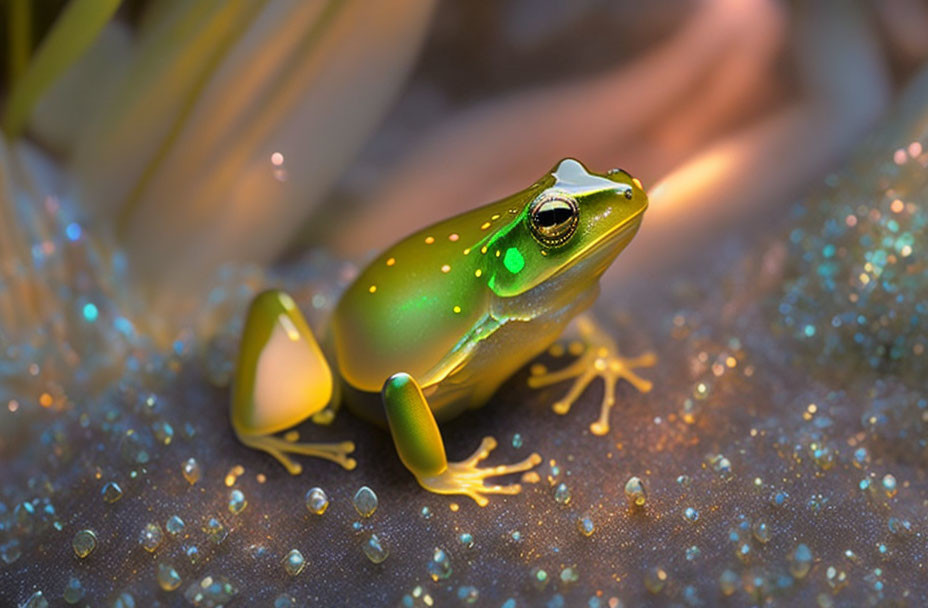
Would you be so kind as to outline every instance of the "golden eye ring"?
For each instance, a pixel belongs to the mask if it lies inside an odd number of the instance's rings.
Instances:
[[[557,247],[566,243],[576,231],[579,223],[579,206],[574,198],[563,192],[548,192],[541,195],[532,202],[528,212],[527,219],[532,236],[537,242],[546,247]]]

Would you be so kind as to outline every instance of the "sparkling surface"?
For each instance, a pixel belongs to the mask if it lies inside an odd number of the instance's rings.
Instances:
[[[224,271],[204,308],[204,325],[156,345],[148,339],[149,322],[119,291],[120,269],[94,255],[92,230],[59,217],[52,248],[37,247],[44,269],[59,262],[62,248],[88,271],[58,312],[73,337],[64,344],[46,333],[32,341],[4,342],[0,365],[4,389],[0,421],[0,605],[46,606],[83,593],[77,604],[113,606],[193,605],[339,605],[441,605],[544,606],[718,605],[728,595],[733,605],[843,606],[928,603],[924,553],[928,491],[928,398],[925,393],[928,298],[926,137],[920,121],[884,128],[853,162],[756,239],[731,235],[708,250],[709,261],[645,285],[629,285],[621,301],[599,302],[598,313],[626,353],[655,349],[660,362],[648,372],[655,389],[644,395],[621,382],[608,435],[596,438],[587,430],[603,390],[595,384],[563,418],[550,411],[563,386],[529,392],[523,369],[484,407],[443,425],[449,459],[464,458],[486,434],[501,440],[490,464],[541,452],[546,462],[516,496],[494,496],[488,507],[424,492],[398,461],[388,434],[340,412],[331,426],[300,425],[301,438],[355,440],[360,467],[351,473],[325,462],[303,458],[304,474],[293,478],[270,458],[239,445],[229,429],[227,382],[244,308],[253,293],[270,282],[287,285],[315,324],[354,271],[319,251],[271,276],[250,268]],[[97,548],[80,560],[78,534],[93,529]],[[183,578],[173,593],[162,590],[162,564]],[[376,510],[354,496],[364,484],[377,488]],[[368,553],[374,537],[389,557],[375,566]],[[229,513],[235,490],[247,498],[247,508]],[[292,550],[300,551],[303,573],[291,578]],[[538,363],[554,369],[564,359],[546,355]],[[326,488],[324,500],[306,495],[313,486]]]

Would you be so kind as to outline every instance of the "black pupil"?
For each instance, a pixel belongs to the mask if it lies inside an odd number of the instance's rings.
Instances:
[[[557,226],[570,220],[574,213],[573,207],[564,201],[554,200],[543,203],[534,213],[534,223],[538,226],[544,228],[549,228]]]

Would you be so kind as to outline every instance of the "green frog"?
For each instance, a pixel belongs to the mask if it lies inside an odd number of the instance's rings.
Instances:
[[[525,190],[425,228],[391,246],[362,270],[340,299],[331,318],[323,350],[291,297],[281,290],[268,290],[255,297],[247,314],[232,391],[231,418],[236,435],[245,445],[268,452],[294,475],[303,469],[288,454],[300,454],[330,459],[350,470],[355,467],[353,442],[302,443],[295,432],[274,436],[307,419],[326,424],[341,402],[360,418],[388,427],[401,461],[425,489],[436,493],[466,495],[484,507],[490,494],[518,494],[520,484],[497,485],[486,479],[530,470],[542,461],[538,453],[512,465],[480,466],[498,443],[488,436],[470,457],[460,462],[448,462],[438,423],[486,403],[504,381],[556,341],[570,321],[588,309],[598,294],[600,276],[636,234],[649,201],[639,181],[622,170],[594,173],[574,159],[565,159]],[[577,326],[588,345],[582,356],[562,370],[534,373],[528,381],[533,388],[573,378],[574,383],[564,398],[554,404],[554,411],[564,415],[590,382],[602,376],[606,385],[599,418],[589,427],[598,436],[607,433],[616,382],[624,377],[643,392],[652,386],[633,370],[656,363],[652,352],[631,359],[620,356],[613,341],[584,315]]]

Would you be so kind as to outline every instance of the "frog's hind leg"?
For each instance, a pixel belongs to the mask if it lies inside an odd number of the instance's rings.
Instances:
[[[267,452],[279,461],[293,475],[299,474],[303,469],[287,455],[298,454],[328,459],[350,470],[356,466],[356,461],[348,456],[355,448],[351,441],[333,443],[298,443],[295,431],[285,434],[283,439],[273,436],[277,432],[294,426],[309,418],[318,423],[329,423],[334,412],[330,406],[339,400],[338,387],[330,368],[311,330],[291,297],[278,289],[261,292],[251,303],[244,327],[232,392],[230,415],[233,428],[239,440],[247,446]]]
[[[483,467],[478,466],[498,445],[493,437],[485,437],[477,450],[465,460],[451,463],[447,461],[442,437],[428,403],[415,379],[403,372],[390,377],[383,387],[382,396],[388,422],[399,457],[408,470],[413,473],[420,485],[429,491],[440,494],[460,494],[468,496],[482,507],[489,503],[486,494],[518,494],[521,490],[520,484],[498,485],[488,485],[484,482],[487,478],[527,471],[541,463],[541,457],[534,453],[527,458],[514,464]]]
[[[647,352],[635,357],[625,357],[621,356],[615,343],[596,323],[591,317],[585,315],[577,318],[577,326],[586,348],[582,354],[565,368],[551,372],[539,371],[528,378],[528,385],[533,388],[538,388],[573,378],[574,382],[564,397],[553,404],[552,409],[559,414],[566,414],[591,382],[600,377],[604,380],[604,391],[599,418],[590,425],[590,431],[597,435],[605,435],[610,429],[609,420],[610,412],[615,403],[615,390],[617,382],[621,379],[626,380],[641,392],[650,392],[653,383],[634,372],[636,368],[650,367],[656,364],[657,358],[653,352]]]
[[[265,451],[276,459],[293,475],[299,475],[302,471],[302,466],[291,459],[287,454],[297,454],[311,456],[326,459],[338,463],[347,470],[353,470],[356,466],[356,460],[349,456],[355,449],[354,442],[346,441],[334,443],[300,443],[289,440],[289,433],[282,439],[269,435],[248,435],[238,434],[239,440],[248,447]]]

